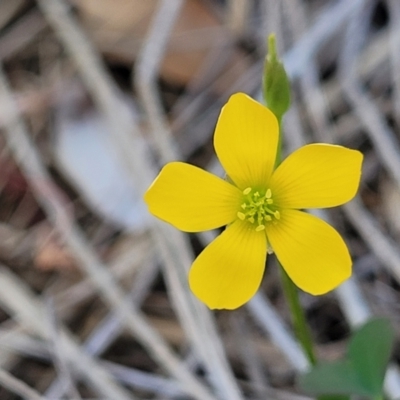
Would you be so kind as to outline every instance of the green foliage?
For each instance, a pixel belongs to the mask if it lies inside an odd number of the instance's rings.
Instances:
[[[321,396],[318,396],[318,400],[349,400],[349,397],[346,395],[325,395]]]
[[[388,320],[383,318],[378,318],[369,321],[353,335],[349,342],[347,355],[345,359],[340,361],[319,364],[301,378],[300,383],[301,387],[307,392],[314,395],[334,395],[338,399],[335,395],[359,395],[371,398],[376,398],[382,395],[383,380],[392,349],[395,336],[394,331]]]
[[[266,104],[280,121],[285,112],[287,111],[290,105],[290,83],[283,65],[279,59],[277,53],[275,35],[271,34],[268,39],[268,53],[264,64],[263,87],[264,101],[265,99]]]
[[[349,345],[348,355],[353,362],[354,368],[358,373],[360,381],[364,387],[368,389],[369,393],[374,394],[377,396],[381,394],[384,377],[392,349],[395,336],[394,330],[388,320],[381,318],[372,321],[366,324],[352,339]]]

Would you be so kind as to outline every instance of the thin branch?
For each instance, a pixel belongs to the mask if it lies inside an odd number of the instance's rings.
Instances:
[[[354,108],[354,111],[362,123],[369,137],[373,143],[374,147],[382,162],[399,187],[400,187],[400,148],[395,135],[382,115],[368,94],[362,87],[356,72],[356,57],[360,52],[365,36],[366,24],[369,19],[368,17],[373,5],[367,3],[367,6],[362,5],[359,7],[360,11],[351,21],[346,32],[339,70],[342,88],[343,91]]]
[[[45,303],[46,307],[45,308],[47,312],[47,321],[49,336],[51,346],[53,351],[51,353],[54,360],[54,365],[59,375],[59,379],[61,379],[65,385],[67,393],[69,393],[70,397],[77,400],[82,400],[74,381],[68,362],[67,363],[68,357],[64,351],[65,351],[60,340],[61,336],[59,330],[58,322],[55,313],[54,305],[52,299],[48,299]]]
[[[342,0],[328,4],[319,14],[316,20],[308,30],[283,57],[284,64],[288,74],[293,79],[302,75],[308,67],[309,61],[313,59],[320,47],[324,44],[335,34],[339,32],[347,21],[358,9],[359,5],[364,3],[365,0]]]
[[[124,327],[124,323],[121,319],[120,315],[110,312],[96,327],[86,339],[83,345],[84,349],[89,355],[98,356],[106,350],[114,341],[119,335]],[[132,302],[137,307],[139,307],[144,298],[159,272],[158,265],[154,262],[149,265],[144,264],[139,271],[130,294],[126,297],[126,302]],[[54,380],[46,394],[49,397],[60,397],[65,393],[68,388],[61,378]]]
[[[377,257],[394,277],[400,283],[400,252],[398,247],[381,229],[377,220],[363,206],[360,200],[357,198],[351,202],[343,206],[346,215],[361,236]]]
[[[80,264],[83,270],[98,289],[105,301],[120,315],[126,326],[157,361],[183,384],[187,391],[197,398],[202,399],[209,399],[213,398],[209,392],[192,373],[187,370],[160,336],[145,320],[139,311],[128,305],[124,302],[124,295],[105,265],[103,265],[92,250],[80,230],[74,225],[70,214],[65,206],[59,191],[58,192],[40,158],[34,143],[30,138],[23,123],[19,118],[17,108],[12,98],[12,94],[4,74],[0,69],[0,102],[6,125],[4,136],[8,145],[31,187],[37,199],[43,208],[48,218]]]
[[[135,184],[142,193],[147,189],[151,182],[155,172],[142,142],[133,140],[139,136],[139,129],[131,114],[121,100],[118,91],[105,70],[104,66],[78,25],[72,18],[65,3],[60,0],[38,0],[39,5],[48,20],[59,35],[71,56],[76,63],[89,91],[106,118],[111,137]],[[232,374],[222,345],[217,334],[213,319],[207,309],[192,297],[187,284],[187,270],[193,259],[187,238],[181,233],[159,221],[154,221],[152,227],[153,239],[164,261],[168,291],[175,304],[179,304],[180,317],[185,322],[183,326],[208,372],[207,376],[216,387],[230,399],[240,399],[241,395]],[[142,322],[140,335],[150,354],[156,352],[159,362],[168,366],[175,376],[184,381],[188,390],[202,392],[205,397],[209,396],[194,378],[194,376],[168,354],[165,347],[157,346],[155,336],[146,333]],[[93,269],[93,257],[88,257],[85,265],[92,270],[93,277],[108,299],[113,305],[121,304],[122,298],[105,279],[96,279],[100,277]],[[138,321],[143,318],[130,319],[125,316],[124,321],[133,328],[138,329]],[[105,278],[105,270],[100,275]],[[149,342],[153,341],[153,349]]]
[[[134,84],[147,116],[150,128],[149,132],[153,140],[153,144],[159,155],[163,164],[178,159],[178,150],[173,141],[163,110],[160,97],[157,88],[157,82],[160,66],[167,48],[167,44],[172,30],[183,4],[183,0],[162,0],[153,19],[147,36],[144,44],[138,55],[133,76],[135,77]]]
[[[319,141],[331,143],[333,140],[332,128],[334,125],[329,123],[328,117],[330,116],[328,105],[325,97],[320,85],[319,78],[319,67],[315,59],[317,57],[312,57],[309,61],[307,69],[299,77],[304,107],[305,107],[308,113],[310,122],[316,137]],[[300,37],[307,32],[307,26],[308,26],[306,5],[300,0],[285,0],[288,17],[295,38]]]
[[[234,35],[239,38],[243,37],[245,35],[247,22],[251,9],[252,3],[246,0],[229,0],[228,5],[227,26]]]
[[[394,116],[396,119],[397,125],[400,126],[400,35],[397,22],[400,20],[400,2],[396,0],[387,0],[388,9],[390,17],[389,22],[390,22],[389,31],[389,40],[390,54],[391,70],[394,89],[393,98],[395,113],[394,111]]]
[[[44,400],[46,399],[37,392],[22,381],[16,378],[6,371],[0,368],[0,386],[3,386],[12,392],[18,395],[27,400]]]
[[[232,328],[232,332],[237,350],[238,353],[243,361],[244,367],[247,375],[254,390],[254,392],[259,399],[263,398],[265,389],[270,387],[268,380],[263,370],[263,364],[259,354],[257,353],[257,349],[252,340],[251,332],[248,326],[245,316],[239,313],[240,314],[232,314],[230,320],[230,324]]]
[[[157,394],[179,397],[185,397],[186,393],[181,388],[178,382],[153,373],[143,372],[133,368],[125,367],[115,363],[99,360],[99,364],[120,382],[135,389],[144,390]],[[50,361],[51,359],[49,348],[46,343],[28,335],[18,328],[0,329],[0,347],[2,350],[6,349],[17,354],[25,356],[38,358],[39,360]],[[47,399],[61,399],[68,388],[64,380],[55,380],[46,393],[44,397]]]
[[[47,340],[51,337],[45,317],[45,313],[44,306],[20,279],[14,275],[4,267],[0,268],[0,304],[6,310],[18,321],[24,326],[32,330],[38,335]],[[81,350],[73,338],[64,330],[59,329],[59,342],[73,369],[79,372],[81,378],[88,382],[99,395],[118,400],[127,400],[132,398],[111,376],[111,375]]]
[[[286,357],[288,361],[297,371],[304,372],[309,368],[309,364],[303,352],[298,344],[288,331],[278,315],[265,296],[258,292],[247,305],[250,312],[253,317],[264,331],[269,335],[272,342],[279,347]]]

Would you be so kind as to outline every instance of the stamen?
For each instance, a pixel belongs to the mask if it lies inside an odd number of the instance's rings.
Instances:
[[[271,189],[263,190],[258,190],[252,187],[248,187],[243,190],[243,196],[242,203],[236,217],[242,221],[247,221],[253,225],[255,230],[258,232],[265,230],[268,222],[269,223],[277,224],[279,219],[281,218],[281,215],[273,201]]]
[[[239,219],[243,221],[244,219],[245,221],[245,217],[246,217],[244,213],[240,212],[238,212],[237,215]]]
[[[249,187],[247,188],[243,191],[244,196],[245,195],[246,195],[250,193],[251,191],[251,187]]]

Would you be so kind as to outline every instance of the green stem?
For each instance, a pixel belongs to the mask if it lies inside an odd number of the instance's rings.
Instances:
[[[303,349],[311,365],[316,365],[316,359],[313,346],[313,343],[308,325],[305,316],[304,312],[299,300],[298,290],[284,269],[280,266],[284,292],[289,306],[295,331]]]
[[[282,266],[279,263],[280,267],[283,286],[285,295],[292,317],[292,322],[299,341],[311,365],[316,365],[316,359],[309,327],[308,327],[304,312],[299,300],[298,290]],[[280,164],[281,160],[282,135],[281,128],[281,118],[278,118],[279,130],[279,138],[277,151],[277,155],[275,163],[275,168]]]
[[[284,293],[289,307],[292,318],[292,322],[298,339],[311,366],[315,366],[317,361],[315,355],[313,343],[309,327],[307,323],[304,311],[300,303],[299,297],[299,293],[297,288],[278,261],[280,268]],[[277,116],[279,127],[279,137],[277,149],[277,154],[275,162],[275,169],[278,167],[282,159],[281,152],[282,154],[282,137],[281,126],[282,118]],[[350,396],[318,396],[316,400],[350,400]],[[383,398],[377,398],[373,400],[383,400]]]
[[[312,339],[310,333],[304,313],[300,303],[297,288],[281,266],[281,273],[284,290],[290,310],[291,311],[293,324],[298,338],[311,365],[316,365],[316,358],[314,352]],[[278,120],[279,132],[279,137],[277,147],[277,154],[275,162],[275,168],[277,168],[281,162],[282,144],[282,133],[281,129],[282,117],[283,114],[277,114],[277,110],[275,108],[275,114]],[[273,60],[278,61],[278,57],[276,47],[276,42],[275,35],[270,35],[268,39],[268,45],[269,52],[267,57],[269,61]],[[268,104],[268,97],[266,92],[264,92],[264,99],[267,105],[267,106],[272,106]]]
[[[278,141],[277,150],[274,168],[275,169],[278,167],[282,160],[281,161],[282,155],[282,139],[281,126],[282,118],[279,118],[277,117],[279,129],[279,134]]]

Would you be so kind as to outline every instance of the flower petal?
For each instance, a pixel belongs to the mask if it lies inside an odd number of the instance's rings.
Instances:
[[[267,227],[267,237],[279,261],[295,284],[304,291],[314,295],[323,294],[333,289],[350,277],[352,261],[345,243],[337,231],[331,226],[322,220],[312,215],[296,210],[282,210],[280,221],[274,225],[270,223]]]
[[[312,144],[303,147],[291,154],[277,169],[272,176],[270,184],[276,204],[283,208],[317,208],[338,206],[352,199],[355,195],[359,185],[361,173],[361,167],[363,156],[359,151],[349,149],[340,146],[324,144]]]
[[[203,251],[194,262],[189,274],[189,282],[192,292],[211,309],[235,309],[247,302],[255,293],[260,285],[265,267],[267,243],[265,232],[257,232],[247,223],[237,220],[209,245]]]
[[[235,219],[242,195],[239,189],[227,182],[203,170],[192,165],[180,162],[173,162],[166,165],[145,194],[144,198],[152,214],[184,231],[191,232],[196,232],[213,229],[230,223]]]
[[[219,159],[227,174],[239,188],[244,189],[248,187],[264,187],[271,175],[275,162],[279,133],[278,121],[270,110],[243,93],[238,93],[231,96],[228,102],[222,109],[218,120],[214,137],[214,146]]]

